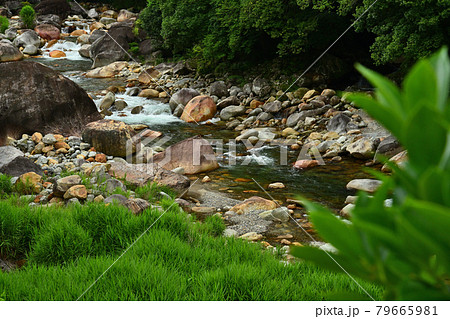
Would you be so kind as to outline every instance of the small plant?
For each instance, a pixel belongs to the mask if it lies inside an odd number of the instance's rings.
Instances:
[[[131,42],[133,43],[129,43],[129,50],[128,50],[130,54],[137,54],[139,51],[139,44],[135,42]]]
[[[310,212],[310,218],[321,237],[337,249],[337,253],[329,253],[313,247],[298,247],[293,249],[293,255],[316,263],[329,269],[347,272],[369,281],[386,286],[386,300],[450,300],[450,294],[450,204],[450,102],[449,98],[450,66],[447,49],[443,49],[430,59],[418,61],[404,80],[402,90],[380,75],[361,66],[356,67],[376,88],[376,99],[361,94],[351,96],[352,100],[367,111],[375,119],[391,131],[408,152],[408,161],[400,167],[390,163],[393,173],[392,177],[377,176],[385,182],[372,198],[362,192],[352,212],[351,223],[347,223],[333,215],[328,209],[308,202],[307,207]],[[394,201],[391,207],[386,207],[384,201],[390,193]]]
[[[35,10],[30,5],[25,5],[21,10],[20,12],[20,16],[23,23],[26,28],[31,29],[34,27],[35,21]]]
[[[8,18],[4,17],[5,16],[0,16],[0,33],[4,33],[9,27],[9,22]]]
[[[175,194],[173,190],[172,190],[168,187],[159,185],[155,183],[150,183],[144,186],[140,187],[139,187],[135,190],[136,196],[152,202],[155,202],[159,200],[165,196],[164,194],[169,195],[169,197],[174,198]]]

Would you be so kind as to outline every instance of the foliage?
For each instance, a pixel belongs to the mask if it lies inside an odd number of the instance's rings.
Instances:
[[[447,0],[427,0],[423,1],[397,0],[385,0],[376,2],[364,18],[358,21],[355,26],[358,31],[367,30],[376,35],[375,40],[371,47],[373,60],[378,64],[384,64],[390,62],[401,62],[405,67],[412,65],[414,61],[428,56],[448,42],[450,35],[448,21],[450,17],[450,8]],[[343,16],[350,13],[357,19],[374,1],[366,0],[355,6],[352,1],[344,0],[337,0],[336,8]],[[323,6],[329,5],[330,0],[321,1]]]
[[[137,54],[139,51],[139,44],[135,42],[131,42],[133,43],[129,43],[129,50],[128,50],[130,54]]]
[[[168,187],[163,185],[159,185],[156,183],[151,182],[146,185],[138,187],[135,191],[136,195],[137,196],[146,200],[152,201],[156,201],[162,198],[163,197],[169,196],[171,198],[175,198],[176,194],[173,190]]]
[[[19,15],[20,15],[22,21],[26,28],[31,29],[34,27],[35,21],[35,10],[30,5],[26,5],[22,7],[22,8]]]
[[[4,33],[9,27],[9,21],[7,17],[1,16],[0,17],[0,33]]]
[[[213,215],[214,216],[208,216],[205,220],[203,226],[202,224],[202,228],[204,231],[212,236],[218,236],[222,235],[226,227],[221,217]]]
[[[17,207],[10,201],[0,201],[0,245],[2,257],[18,259],[28,255],[27,264],[19,271],[8,273],[0,273],[0,290],[4,299],[11,300],[75,300],[107,269],[114,264],[96,284],[83,296],[82,300],[323,300],[327,294],[342,290],[354,293],[358,288],[344,275],[330,273],[302,263],[287,265],[279,262],[271,253],[240,239],[211,236],[209,222],[196,223],[171,200],[163,199],[161,204],[167,211],[163,213],[153,210],[146,210],[139,216],[135,216],[122,207],[112,205],[92,204],[62,208],[43,208]],[[362,283],[377,298],[382,292],[378,286]],[[150,229],[116,262],[118,258],[146,229]],[[212,218],[213,224],[218,225],[218,219]]]
[[[312,54],[320,54],[334,42],[354,19],[359,17],[374,2],[367,0],[357,2],[346,0],[216,0],[212,1],[172,0],[148,0],[148,6],[140,13],[140,25],[150,37],[162,41],[165,49],[169,51],[175,56],[195,57],[200,68],[216,68],[219,63],[241,60],[265,60],[277,57],[293,57],[302,53],[306,57]],[[448,21],[450,10],[445,0],[433,1],[388,0],[377,2],[364,17],[354,25],[357,32],[370,32],[366,37],[375,41],[371,43],[372,57],[377,64],[400,63],[404,66],[411,65],[415,60],[427,56],[445,43],[449,36]],[[367,48],[364,41],[347,42],[351,47],[335,46],[333,53],[348,56],[349,50],[356,51],[361,47]],[[351,32],[345,36],[349,41],[352,37]]]
[[[450,236],[448,230],[450,226],[450,135],[450,102],[449,98],[450,66],[447,49],[443,49],[430,59],[418,61],[404,80],[402,90],[378,74],[361,66],[356,67],[376,88],[376,100],[364,95],[355,95],[350,98],[390,131],[408,151],[409,161],[401,168],[391,164],[394,172],[392,177],[379,176],[385,181],[372,199],[361,193],[352,214],[350,225],[339,219],[326,209],[315,204],[309,203],[310,217],[320,235],[339,250],[331,258],[324,251],[310,247],[296,248],[293,254],[333,270],[342,271],[337,262],[348,272],[364,279],[382,284],[387,288],[386,299],[417,300],[450,300],[449,280],[450,276]],[[393,197],[393,207],[385,207],[384,201],[390,193]]]

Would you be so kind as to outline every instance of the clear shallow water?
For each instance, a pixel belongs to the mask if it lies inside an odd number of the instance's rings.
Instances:
[[[306,170],[297,170],[292,167],[300,152],[288,151],[288,165],[280,165],[280,147],[274,146],[265,146],[259,149],[248,151],[239,143],[234,151],[226,145],[237,136],[237,132],[226,130],[222,122],[199,125],[186,123],[171,115],[169,105],[153,100],[137,97],[132,97],[125,94],[117,94],[116,98],[125,100],[129,106],[121,112],[116,112],[108,118],[124,121],[129,124],[136,124],[140,123],[149,125],[152,130],[160,131],[172,139],[164,147],[195,135],[200,135],[207,139],[223,139],[224,148],[222,152],[216,149],[221,169],[196,176],[191,179],[202,178],[207,175],[211,177],[212,182],[208,184],[208,188],[226,193],[235,198],[240,199],[248,198],[255,195],[270,198],[260,186],[266,190],[269,184],[275,182],[281,182],[286,185],[285,189],[269,191],[270,196],[286,205],[286,199],[293,199],[300,195],[329,207],[337,211],[344,206],[345,197],[349,194],[345,186],[351,179],[371,177],[363,168],[363,162],[349,159],[336,163],[326,161],[326,165]],[[112,85],[119,86],[124,86],[124,79],[93,79],[84,77],[83,74],[90,69],[92,62],[88,59],[75,57],[70,53],[67,58],[63,59],[40,58],[35,60],[56,69],[77,83],[89,93],[95,93],[100,92]],[[309,240],[294,222],[290,222],[277,227],[274,234],[293,233],[296,240],[307,241]],[[137,115],[131,114],[132,108],[140,105],[144,107],[143,112]],[[303,210],[297,210],[298,222],[302,221]],[[72,44],[61,47],[66,50],[72,50]],[[98,104],[103,96],[99,96],[93,100]]]

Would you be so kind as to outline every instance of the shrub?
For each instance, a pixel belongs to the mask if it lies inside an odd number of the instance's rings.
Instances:
[[[9,27],[9,21],[7,17],[1,16],[0,17],[0,33],[4,33]]]
[[[35,21],[35,10],[30,5],[25,5],[21,10],[20,12],[20,16],[23,23],[26,28],[31,29],[34,27]]]
[[[311,203],[307,204],[311,220],[321,237],[337,248],[337,253],[328,253],[312,247],[296,247],[292,254],[333,270],[342,271],[338,263],[348,272],[364,279],[386,286],[386,299],[412,300],[450,300],[450,294],[450,236],[448,231],[450,227],[450,125],[450,102],[449,98],[450,66],[447,49],[442,49],[439,53],[427,60],[420,60],[404,79],[402,92],[391,82],[376,73],[361,66],[356,67],[376,88],[376,100],[364,95],[355,95],[350,98],[390,131],[408,151],[408,162],[401,168],[390,163],[394,173],[391,177],[379,176],[384,182],[373,198],[361,193],[353,211],[350,225],[335,216],[327,209]],[[385,207],[384,200],[391,193],[394,201],[391,207]]]

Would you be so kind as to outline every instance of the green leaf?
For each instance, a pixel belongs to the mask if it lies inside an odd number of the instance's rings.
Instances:
[[[447,106],[447,113],[448,111],[448,104],[447,99],[449,98],[450,78],[450,61],[448,58],[448,48],[444,47],[437,53],[430,58],[430,61],[433,67],[437,78],[438,96],[437,107],[443,112]],[[446,119],[450,121],[450,117]]]
[[[425,106],[431,109],[436,109],[438,98],[438,93],[436,77],[434,70],[430,62],[426,60],[419,61],[409,73],[403,83],[404,93],[404,103],[406,107],[404,109],[408,114],[415,111],[418,107]],[[423,80],[425,77],[426,81]]]
[[[398,88],[390,81],[381,75],[376,72],[369,69],[357,63],[356,69],[370,82],[376,87],[378,101],[385,106],[393,108],[397,113],[401,115],[405,110],[403,104],[402,97]]]
[[[352,101],[357,105],[363,108],[370,115],[393,134],[402,143],[403,126],[404,122],[400,113],[396,110],[383,105],[379,103],[375,100],[363,94],[352,94],[348,96],[348,99]]]

